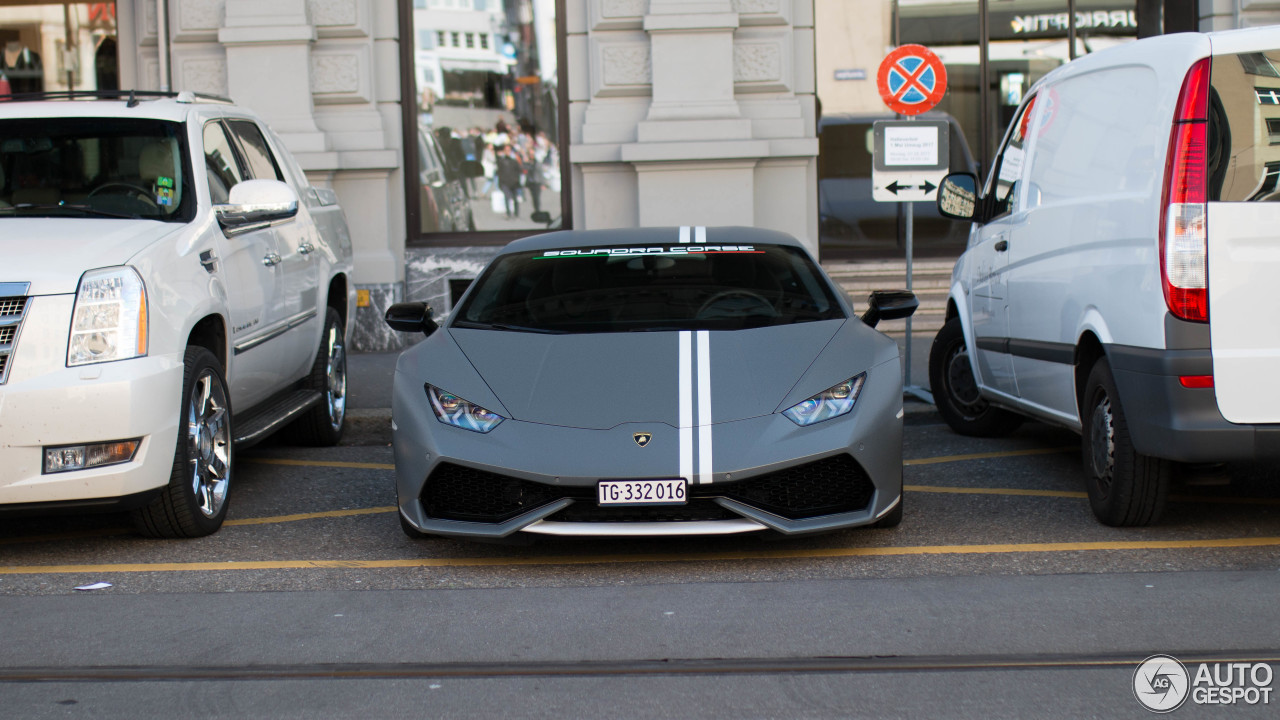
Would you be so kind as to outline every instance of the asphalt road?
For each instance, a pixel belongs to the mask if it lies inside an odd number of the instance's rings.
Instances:
[[[8,519],[0,531],[0,695],[6,717],[492,717],[1146,717],[1131,688],[1137,663],[1155,653],[1172,653],[1193,670],[1201,660],[1266,661],[1279,668],[1280,498],[1274,465],[1233,465],[1186,472],[1163,523],[1150,529],[1113,529],[1095,523],[1081,491],[1078,439],[1070,433],[1032,422],[1004,440],[980,440],[952,435],[931,411],[908,415],[905,448],[906,517],[897,529],[849,531],[809,538],[767,540],[752,536],[676,540],[543,540],[531,546],[490,545],[444,539],[414,541],[402,536],[395,516],[390,447],[373,446],[308,449],[266,444],[240,455],[228,524],[217,535],[192,541],[141,540],[116,516]],[[1270,705],[1182,706],[1175,717],[1275,717],[1277,698]],[[112,583],[101,590],[74,590],[94,582]]]

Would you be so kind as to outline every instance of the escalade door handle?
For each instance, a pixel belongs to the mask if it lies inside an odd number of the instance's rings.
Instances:
[[[310,242],[306,242],[299,246],[298,250],[299,254],[306,255],[312,252],[317,248]]]
[[[1006,237],[1004,234],[997,236],[997,240],[994,244],[994,250],[998,252],[1005,252],[1008,248],[1008,242]]]
[[[271,252],[264,256],[263,261],[264,266],[270,267],[279,264],[282,260],[281,256],[275,252]]]

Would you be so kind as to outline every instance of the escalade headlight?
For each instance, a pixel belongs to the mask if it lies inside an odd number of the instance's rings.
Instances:
[[[139,275],[133,268],[122,266],[86,272],[81,278],[73,311],[67,358],[68,367],[140,357],[147,355],[148,310],[145,287]]]
[[[425,388],[435,415],[443,423],[464,429],[487,434],[505,419],[501,416],[427,383]]]
[[[808,426],[849,413],[853,408],[866,378],[866,372],[838,384],[787,409],[783,414],[798,425]]]

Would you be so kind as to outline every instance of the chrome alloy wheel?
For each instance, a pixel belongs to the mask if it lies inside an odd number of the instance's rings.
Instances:
[[[204,368],[194,384],[187,412],[188,468],[188,479],[198,508],[205,517],[212,518],[218,515],[226,502],[230,473],[232,447],[226,389],[212,369]]]
[[[330,425],[336,431],[342,427],[345,414],[347,381],[345,349],[340,326],[329,326],[325,340],[326,356],[326,401]]]

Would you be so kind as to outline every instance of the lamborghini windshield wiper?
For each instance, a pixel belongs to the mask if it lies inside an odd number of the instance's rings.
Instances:
[[[453,323],[452,327],[468,329],[502,330],[507,331],[543,334],[566,334],[568,331],[516,325],[504,323],[491,323],[463,320],[458,320]]]

